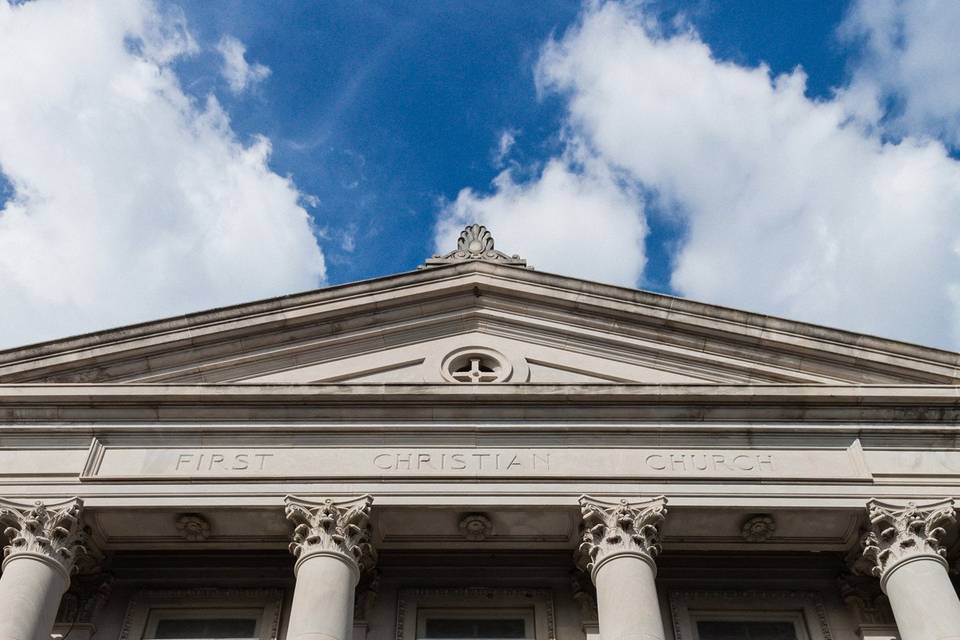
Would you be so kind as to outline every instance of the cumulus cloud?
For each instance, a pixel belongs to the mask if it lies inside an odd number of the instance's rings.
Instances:
[[[519,253],[532,265],[545,271],[568,274],[609,283],[632,285],[641,275],[645,262],[643,245],[646,229],[642,216],[642,202],[638,192],[627,185],[618,185],[616,177],[604,163],[590,159],[583,165],[569,157],[551,159],[535,181],[518,181],[511,170],[502,171],[494,181],[494,194],[486,196],[465,188],[444,209],[437,230],[437,253],[447,252],[455,246],[457,236],[464,226],[476,222],[487,225],[494,233],[498,249],[510,254]]]
[[[897,143],[882,140],[877,126],[853,118],[847,94],[825,102],[808,99],[802,69],[774,78],[766,67],[750,68],[718,60],[692,29],[666,35],[640,11],[614,2],[588,7],[579,24],[545,46],[536,72],[541,91],[560,94],[567,100],[566,138],[624,179],[598,183],[589,204],[567,201],[566,208],[551,211],[540,204],[563,200],[544,177],[521,188],[519,194],[539,194],[524,216],[569,229],[571,246],[607,262],[643,260],[637,242],[604,244],[621,233],[637,239],[646,227],[641,212],[627,217],[603,207],[608,197],[618,204],[626,182],[655,194],[663,209],[682,220],[687,233],[675,258],[672,285],[682,295],[711,302],[934,345],[960,345],[960,260],[960,166],[939,142],[907,136]],[[471,196],[465,201],[480,213],[517,200],[517,187],[508,180],[488,196]],[[538,229],[525,225],[504,235],[519,247],[538,242]],[[566,257],[557,246],[557,257],[543,268],[592,278],[580,265],[555,265]],[[594,227],[595,222],[611,215],[624,225]],[[448,208],[441,217],[441,232],[452,211]],[[566,180],[575,183],[583,174],[573,171]]]
[[[221,72],[231,91],[238,94],[267,78],[271,72],[270,67],[257,63],[250,64],[245,57],[246,49],[243,43],[231,36],[223,36],[216,47],[222,57],[223,61]]]
[[[957,59],[956,46],[960,25],[960,3],[947,0],[860,0],[853,4],[840,30],[841,35],[849,41],[862,46],[862,54],[856,65],[851,85],[846,89],[847,99],[858,112],[869,120],[883,120],[884,128],[896,135],[924,134],[940,138],[953,147],[960,147],[960,64]]]
[[[238,140],[214,96],[199,104],[184,94],[169,63],[197,48],[180,16],[134,0],[107,3],[41,2],[11,5],[0,0],[0,171],[15,190],[0,211],[0,344],[8,346],[316,287],[324,278],[324,262],[295,184],[269,169],[270,141],[260,137],[246,145]]]

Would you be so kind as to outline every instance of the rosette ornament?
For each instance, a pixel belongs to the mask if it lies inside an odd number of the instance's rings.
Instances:
[[[341,554],[352,560],[361,573],[374,566],[376,559],[375,551],[370,542],[370,513],[373,500],[371,496],[365,495],[355,499],[336,501],[329,498],[316,502],[287,495],[285,502],[286,517],[295,525],[289,549],[300,563],[310,556],[318,553]]]
[[[956,511],[952,500],[948,499],[920,505],[910,502],[903,504],[886,503],[874,499],[867,503],[869,527],[862,539],[863,555],[870,565],[870,573],[884,581],[894,567],[907,560],[922,556],[938,559],[946,569],[946,550],[941,542],[946,532],[945,527],[956,523]]]
[[[653,566],[655,557],[660,553],[659,528],[667,515],[666,498],[662,496],[634,502],[623,499],[616,501],[606,501],[582,495],[579,500],[584,528],[582,540],[577,553],[577,563],[584,570],[594,575],[602,563],[619,554],[639,554]]]
[[[73,498],[68,500],[46,504],[40,500],[27,505],[0,498],[0,524],[5,525],[4,534],[8,539],[8,543],[4,548],[4,565],[15,557],[22,555],[32,555],[51,561],[68,576],[74,571],[76,560],[86,552],[84,531],[81,520],[83,504],[81,499]]]

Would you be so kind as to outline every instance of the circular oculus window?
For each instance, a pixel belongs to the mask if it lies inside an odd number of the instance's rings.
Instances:
[[[505,382],[509,379],[512,373],[512,368],[508,360],[501,354],[488,348],[466,348],[455,351],[444,358],[441,370],[443,377],[449,381],[464,384],[473,384]]]

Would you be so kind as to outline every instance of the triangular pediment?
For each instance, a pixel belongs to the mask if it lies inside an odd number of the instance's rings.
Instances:
[[[446,265],[398,275],[0,352],[0,382],[351,384],[503,382],[513,384],[761,384],[765,383],[954,384],[957,380],[957,354],[633,290],[542,273],[517,266],[476,261]]]

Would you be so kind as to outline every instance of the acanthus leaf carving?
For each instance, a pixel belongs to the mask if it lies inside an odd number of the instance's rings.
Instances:
[[[581,543],[577,551],[577,563],[580,568],[592,574],[603,560],[615,553],[629,552],[643,554],[651,563],[661,550],[659,534],[659,528],[667,515],[666,498],[662,496],[633,502],[623,499],[613,502],[584,495],[579,498],[584,529]]]
[[[288,495],[285,499],[286,518],[295,524],[289,551],[300,561],[316,552],[339,553],[353,560],[361,573],[372,568],[376,561],[376,554],[371,542],[370,513],[373,500],[371,496],[365,495],[358,498],[338,501],[327,498],[321,501],[313,501]]]
[[[79,497],[59,502],[47,503],[38,500],[31,505],[0,499],[0,524],[5,525],[4,534],[10,542],[4,547],[4,563],[21,554],[38,555],[53,561],[69,576],[76,568],[76,560],[86,553],[86,534],[81,521],[83,502]]]
[[[926,555],[942,558],[947,554],[941,541],[946,533],[945,527],[956,523],[956,512],[952,498],[919,505],[913,502],[898,504],[871,499],[867,504],[868,519],[869,523],[861,542],[863,556],[869,567],[869,573],[883,580],[891,568],[910,558]]]

